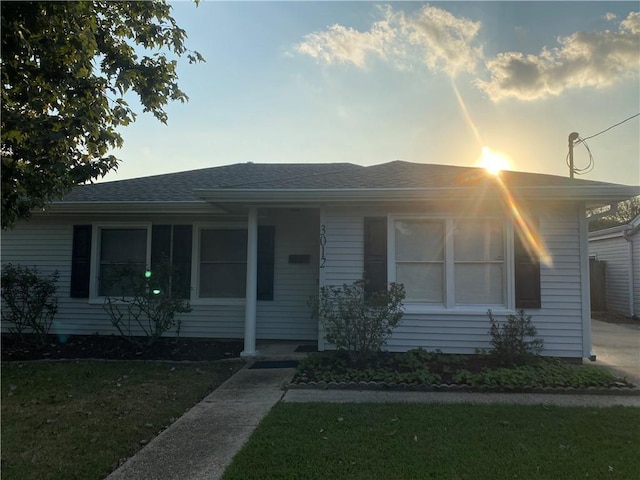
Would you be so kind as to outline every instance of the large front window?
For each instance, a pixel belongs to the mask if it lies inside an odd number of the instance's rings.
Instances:
[[[394,260],[393,281],[404,284],[406,291],[406,302],[444,306],[448,308],[471,305],[505,305],[505,231],[502,221],[491,219],[408,219],[397,219],[393,222]]]
[[[201,229],[200,234],[199,298],[244,298],[246,290],[247,242],[247,229]]]

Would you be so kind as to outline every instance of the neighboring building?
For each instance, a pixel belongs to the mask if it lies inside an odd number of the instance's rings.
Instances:
[[[628,224],[605,229],[589,233],[589,251],[591,256],[606,263],[606,295],[607,311],[622,313],[629,316],[640,316],[640,214]]]
[[[586,208],[635,197],[639,188],[536,174],[508,172],[493,177],[481,169],[396,162],[366,167],[348,164],[242,164],[82,186],[11,231],[3,232],[2,261],[36,266],[43,272],[59,270],[59,310],[53,330],[60,334],[107,334],[115,332],[102,308],[108,289],[105,281],[114,265],[127,263],[141,269],[152,267],[159,254],[171,256],[194,310],[182,317],[181,336],[194,337],[244,338],[246,356],[255,354],[256,339],[318,340],[319,350],[329,348],[306,303],[323,285],[342,285],[366,276],[373,287],[396,281],[406,285],[406,313],[387,344],[389,350],[402,351],[418,347],[450,353],[474,353],[477,348],[489,348],[488,309],[499,319],[522,308],[532,315],[539,334],[545,340],[545,355],[579,358],[589,356],[591,348]]]

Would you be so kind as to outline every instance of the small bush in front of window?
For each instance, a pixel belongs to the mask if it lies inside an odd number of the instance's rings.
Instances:
[[[491,310],[487,312],[490,324],[489,334],[492,336],[491,344],[493,348],[490,353],[500,364],[507,365],[517,365],[524,364],[534,356],[538,355],[544,348],[544,343],[543,339],[536,337],[537,331],[532,321],[532,317],[528,315],[522,310],[518,311],[516,315],[508,315],[506,321],[502,324],[493,317]]]
[[[18,265],[8,264],[3,267],[1,276],[2,286],[2,299],[4,303],[2,310],[2,320],[9,324],[9,332],[15,335],[21,342],[25,341],[25,333],[32,333],[39,344],[44,344],[48,333],[58,309],[58,300],[56,294],[57,286],[58,270],[49,275],[40,275],[35,267],[29,267]]]
[[[353,362],[362,363],[372,354],[379,351],[389,338],[393,329],[399,322],[403,314],[403,301],[405,297],[405,290],[403,285],[394,283],[390,284],[388,289],[369,294],[365,292],[365,280],[359,280],[350,285],[345,284],[341,287],[322,287],[318,298],[309,299],[315,318],[319,317],[325,332],[326,339],[339,349],[348,351]]]
[[[138,346],[149,347],[167,332],[175,327],[177,336],[182,322],[175,316],[180,313],[187,313],[191,311],[190,303],[175,293],[184,290],[172,284],[173,267],[168,260],[162,260],[151,271],[147,271],[141,274],[135,269],[124,267],[113,277],[120,285],[109,285],[108,291],[117,291],[126,292],[121,295],[107,296],[103,307],[109,316],[112,323],[121,335]]]

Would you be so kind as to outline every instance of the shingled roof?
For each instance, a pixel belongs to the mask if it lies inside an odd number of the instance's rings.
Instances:
[[[348,163],[304,164],[262,164],[246,163],[116,181],[93,184],[78,187],[57,203],[98,202],[190,202],[201,200],[194,190],[290,190],[295,189],[324,190],[336,190],[403,188],[422,189],[473,186],[482,178],[486,177],[484,170],[480,168],[427,164],[395,161],[366,167]],[[502,172],[502,177],[510,187],[529,187],[544,186],[553,187],[613,185],[604,183],[548,175],[517,172]]]

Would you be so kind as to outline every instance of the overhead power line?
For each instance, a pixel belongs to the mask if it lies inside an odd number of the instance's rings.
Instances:
[[[576,142],[576,145],[589,139],[593,138],[606,132],[632,119],[636,117],[640,116],[640,112],[636,114],[631,116],[595,134],[583,138],[579,138]]]

